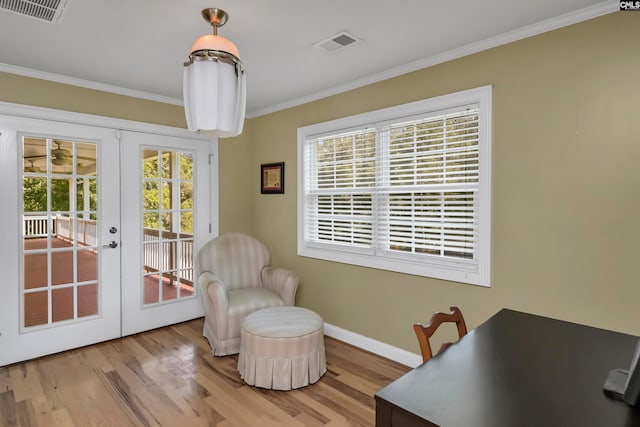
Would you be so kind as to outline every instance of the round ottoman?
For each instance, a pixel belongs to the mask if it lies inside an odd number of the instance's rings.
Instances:
[[[323,319],[313,311],[304,308],[291,306],[279,306],[259,310],[248,315],[243,321],[241,328],[241,340],[238,364],[238,370],[243,380],[249,385],[276,390],[289,390],[315,383],[326,371],[324,340]]]

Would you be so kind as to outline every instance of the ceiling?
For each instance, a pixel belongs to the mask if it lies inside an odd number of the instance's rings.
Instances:
[[[481,0],[471,1],[401,0],[393,2],[376,0],[333,0],[313,1],[291,0],[217,0],[213,3],[202,0],[68,0],[60,21],[53,24],[0,9],[0,70],[168,102],[181,105],[183,63],[187,58],[190,46],[197,37],[212,31],[200,15],[201,9],[218,6],[228,12],[230,21],[218,33],[230,39],[238,46],[247,75],[247,117],[253,117],[387,78],[470,53],[617,10],[620,2],[609,0]],[[345,30],[362,41],[330,53],[320,50],[313,45]]]

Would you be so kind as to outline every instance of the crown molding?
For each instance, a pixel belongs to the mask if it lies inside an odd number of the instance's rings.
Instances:
[[[247,112],[246,117],[250,119],[314,101],[412,72],[496,47],[502,45],[557,29],[611,13],[619,10],[619,2],[608,0],[598,4],[549,19],[505,33],[444,52],[372,75],[362,79],[355,80],[347,84],[334,87],[327,90],[250,112]]]
[[[169,104],[183,106],[183,99],[174,98],[136,90],[90,81],[67,76],[21,67],[3,63],[0,63],[0,72],[4,72],[44,80],[75,86],[142,99]]]

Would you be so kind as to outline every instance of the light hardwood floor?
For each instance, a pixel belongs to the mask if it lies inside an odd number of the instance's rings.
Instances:
[[[204,426],[373,426],[375,417],[374,393],[406,372],[409,368],[328,337],[325,341],[328,372],[315,384],[289,392],[265,390],[248,386],[242,382],[236,369],[238,356],[212,357],[207,340],[201,335],[203,319],[196,320],[0,368],[0,426],[174,426],[179,427]]]

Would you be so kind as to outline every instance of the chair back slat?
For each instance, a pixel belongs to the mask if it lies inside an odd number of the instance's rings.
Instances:
[[[419,342],[423,360],[425,362],[432,358],[434,354],[433,354],[429,340],[440,326],[444,323],[456,323],[459,338],[461,338],[467,334],[467,328],[461,310],[456,306],[452,306],[449,313],[436,312],[431,318],[429,323],[425,326],[419,323],[414,324],[413,327]],[[440,348],[439,352],[444,351],[454,343],[448,342],[444,342]]]

